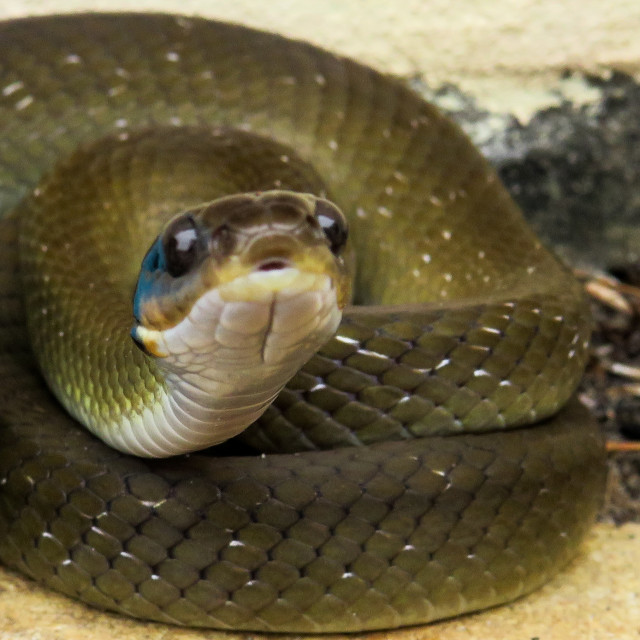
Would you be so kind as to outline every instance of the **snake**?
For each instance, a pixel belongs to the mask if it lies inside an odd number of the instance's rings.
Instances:
[[[51,588],[95,607],[146,620],[227,630],[310,633],[353,632],[421,624],[509,602],[543,585],[576,555],[602,499],[605,464],[599,428],[573,397],[587,361],[591,322],[582,286],[535,236],[495,172],[457,125],[399,80],[306,43],[232,24],[168,14],[88,14],[11,19],[0,25],[0,562]]]

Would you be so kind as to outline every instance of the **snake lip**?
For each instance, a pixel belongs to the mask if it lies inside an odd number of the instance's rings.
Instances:
[[[258,265],[256,271],[269,271],[280,270],[285,269],[290,267],[291,265],[289,261],[281,258],[274,258],[265,260]]]

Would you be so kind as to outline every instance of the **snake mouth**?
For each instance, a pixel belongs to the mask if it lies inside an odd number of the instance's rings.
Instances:
[[[256,271],[262,272],[271,271],[282,270],[291,267],[292,265],[290,261],[282,258],[273,258],[262,261],[256,268]]]

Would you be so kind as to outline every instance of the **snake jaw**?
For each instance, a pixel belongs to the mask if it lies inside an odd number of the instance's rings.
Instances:
[[[169,352],[160,348],[159,344],[160,332],[148,329],[143,326],[136,324],[131,330],[131,335],[133,340],[137,347],[141,349],[146,355],[158,358],[163,358],[168,356]]]

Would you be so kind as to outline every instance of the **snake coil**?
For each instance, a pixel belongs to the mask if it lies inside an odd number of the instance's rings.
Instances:
[[[95,606],[141,618],[178,624],[258,631],[328,632],[386,628],[422,623],[505,602],[537,588],[572,557],[599,504],[603,483],[603,453],[597,429],[573,403],[551,419],[571,396],[585,366],[590,322],[579,284],[539,243],[488,165],[454,124],[395,80],[306,44],[236,26],[164,15],[95,15],[14,19],[0,24],[0,393],[0,560],[50,587]],[[18,263],[19,203],[60,160],[98,139],[116,139],[158,127],[188,133],[202,127],[247,130],[284,146],[280,158],[297,155],[349,217],[356,258],[355,306],[347,309],[337,334],[305,365],[245,437],[252,446],[266,447],[267,455],[193,455],[162,460],[142,460],[113,451],[79,427],[55,402],[35,366],[27,335]],[[154,160],[144,146],[132,145],[129,152],[110,155],[91,183],[117,193],[135,208],[137,185],[158,193],[166,188],[167,160]],[[117,219],[94,234],[106,253],[129,222]],[[126,375],[126,363],[116,362],[113,371],[86,373],[94,376]],[[76,260],[73,270],[102,268]],[[187,163],[176,181],[196,173]],[[97,349],[110,335],[97,329]],[[81,308],[90,286],[73,302]]]

